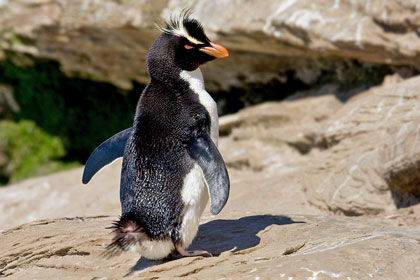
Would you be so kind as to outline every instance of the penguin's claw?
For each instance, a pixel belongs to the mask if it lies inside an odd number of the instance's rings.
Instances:
[[[176,248],[177,252],[181,255],[179,256],[186,257],[201,256],[206,257],[210,257],[214,256],[212,254],[208,252],[203,250],[199,250],[187,251],[183,246],[179,245],[177,245]]]

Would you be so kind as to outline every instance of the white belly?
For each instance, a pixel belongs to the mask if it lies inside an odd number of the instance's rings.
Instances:
[[[181,78],[186,81],[190,84],[190,89],[198,95],[200,103],[205,107],[208,112],[210,116],[211,121],[210,136],[217,147],[218,143],[219,134],[218,119],[218,113],[217,104],[207,91],[205,90],[203,77],[201,72],[199,68],[194,71],[185,71],[185,70],[180,73]]]
[[[201,168],[196,164],[190,172],[185,178],[183,187],[181,195],[185,206],[181,228],[180,232],[183,245],[187,248],[192,242],[197,233],[201,216],[207,203],[209,198],[207,185]]]
[[[136,245],[132,247],[133,250],[138,252],[141,256],[151,260],[155,260],[162,259],[166,257],[174,250],[174,246],[172,240],[162,240],[158,241],[154,240],[142,240],[141,242],[137,242]]]

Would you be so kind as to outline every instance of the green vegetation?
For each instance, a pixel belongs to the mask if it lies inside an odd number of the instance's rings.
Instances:
[[[14,181],[32,176],[54,172],[69,167],[73,167],[79,165],[76,163],[66,163],[55,160],[65,155],[65,150],[62,141],[57,137],[51,136],[41,130],[33,121],[23,120],[17,123],[9,120],[4,120],[0,122],[0,137],[2,146],[7,152],[13,171],[10,181]],[[7,178],[2,178],[4,182]]]

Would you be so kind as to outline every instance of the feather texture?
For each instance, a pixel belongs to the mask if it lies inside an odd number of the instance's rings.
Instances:
[[[133,220],[121,218],[119,221],[115,221],[111,228],[115,234],[111,244],[108,245],[106,249],[106,256],[112,256],[117,255],[129,249],[134,246],[140,241],[147,238],[142,228],[137,225]]]
[[[197,45],[204,44],[210,40],[207,37],[204,32],[203,26],[196,20],[191,17],[191,13],[189,9],[184,9],[179,15],[178,17],[172,16],[168,22],[166,22],[164,26],[157,24],[156,25],[157,28],[164,33],[176,36],[184,37],[185,38],[192,43]]]

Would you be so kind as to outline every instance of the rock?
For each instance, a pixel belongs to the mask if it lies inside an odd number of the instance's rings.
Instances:
[[[221,133],[228,136],[221,146],[227,164],[232,168],[243,170],[247,168],[256,172],[263,172],[265,177],[278,178],[275,184],[281,188],[285,183],[305,192],[309,203],[324,211],[353,216],[358,215],[385,213],[395,213],[396,209],[416,204],[420,201],[420,170],[418,145],[419,123],[420,117],[418,107],[419,100],[417,89],[420,85],[420,77],[404,80],[395,75],[385,79],[384,84],[366,91],[352,89],[348,92],[340,92],[340,88],[332,85],[294,95],[285,102],[277,102],[267,103],[242,110],[238,113],[221,119],[220,125]],[[229,146],[236,151],[229,153]],[[349,100],[343,104],[339,99]]]
[[[119,176],[121,169],[121,161],[116,161],[110,168],[106,168],[94,177],[91,184],[85,185],[81,184],[82,172],[81,168],[57,173],[52,175],[34,178],[0,188],[0,210],[2,214],[0,217],[0,229],[4,230],[18,225],[36,220],[66,217],[83,216],[108,215],[118,215],[120,211],[119,194]]]
[[[418,88],[420,84],[420,76],[397,83],[390,83],[371,89],[352,98],[326,120],[320,133],[326,141],[328,149],[320,152],[315,152],[310,158],[311,164],[305,171],[304,186],[310,202],[324,209],[349,215],[375,214],[382,211],[390,212],[397,207],[407,206],[419,201],[420,187],[418,183],[420,178],[420,155],[418,145],[419,124],[420,117]]]
[[[301,166],[306,162],[304,155],[314,147],[324,147],[324,139],[320,138],[318,132],[320,128],[320,123],[343,105],[334,95],[326,94],[315,97],[311,97],[281,102],[268,102],[244,109],[234,115],[225,116],[221,118],[219,127],[222,135],[229,135],[220,142],[221,151],[228,166],[235,167],[246,166],[255,171],[262,171],[265,177],[277,177],[279,173],[293,173],[292,177],[299,177],[298,173],[302,170]],[[321,92],[332,93],[322,88]],[[292,183],[300,187],[300,183]],[[276,184],[281,185],[280,181]]]
[[[146,261],[134,252],[126,252],[118,257],[104,258],[104,248],[112,240],[111,229],[106,229],[116,217],[96,217],[44,220],[22,225],[4,232],[0,236],[1,247],[0,275],[9,279],[22,279],[29,275],[33,278],[42,279],[60,276],[61,279],[119,279],[123,277],[150,279],[160,278],[207,279],[218,279],[227,277],[235,279],[243,279],[248,277],[267,279],[275,276],[280,279],[292,277],[302,279],[311,277],[325,279],[335,278],[344,279],[360,279],[382,277],[388,279],[419,278],[420,274],[417,261],[420,257],[420,232],[419,228],[396,227],[383,222],[367,222],[358,218],[332,217],[250,212],[246,214],[223,216],[203,221],[192,247],[212,251],[216,256],[208,258],[199,257],[185,258],[167,261]]]
[[[154,39],[159,33],[152,24],[186,7],[194,9],[194,15],[202,21],[211,39],[225,45],[230,51],[231,57],[203,66],[208,89],[214,90],[232,87],[245,87],[250,83],[265,83],[274,79],[282,81],[287,80],[287,71],[293,71],[293,78],[301,80],[308,84],[315,84],[320,77],[333,74],[335,80],[347,80],[365,75],[360,69],[371,69],[373,65],[386,65],[390,71],[404,72],[409,76],[420,69],[419,8],[417,0],[397,0],[381,1],[345,0],[325,1],[321,0],[303,1],[290,0],[286,1],[267,0],[262,3],[242,0],[216,5],[212,1],[198,0],[186,2],[181,0],[161,1],[92,1],[88,0],[70,1],[47,0],[43,1],[5,0],[0,3],[0,48],[6,57],[6,51],[19,54],[28,54],[40,58],[49,58],[60,62],[63,70],[70,75],[77,75],[110,82],[123,88],[130,88],[133,80],[144,84],[148,79],[145,66],[145,54]]]
[[[9,118],[11,117],[13,113],[17,113],[19,110],[19,106],[16,102],[13,97],[12,91],[10,87],[4,85],[0,85],[0,119]]]

